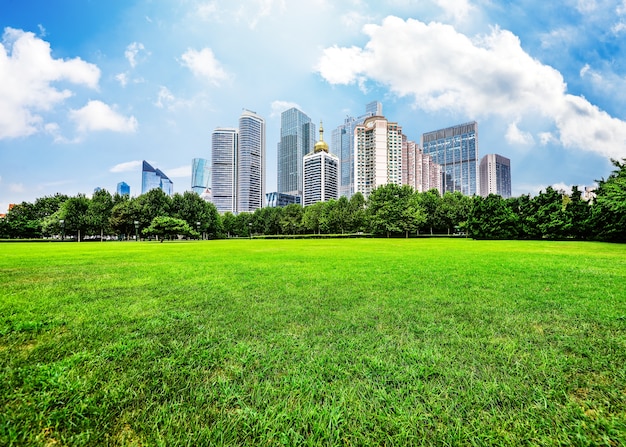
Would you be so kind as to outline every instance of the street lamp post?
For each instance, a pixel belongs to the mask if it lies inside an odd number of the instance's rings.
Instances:
[[[252,223],[250,222],[248,223],[249,229],[249,236],[251,240],[252,237]]]
[[[200,228],[201,222],[199,221],[196,222],[197,229],[198,235],[199,233],[199,239],[200,237]]]
[[[59,220],[59,221],[62,231],[62,240],[64,240],[65,236],[65,221],[62,219]]]
[[[135,220],[134,223],[135,228],[136,232],[136,241],[139,241],[138,232],[139,225],[139,221]]]

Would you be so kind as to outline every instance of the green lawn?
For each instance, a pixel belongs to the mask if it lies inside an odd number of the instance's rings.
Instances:
[[[467,239],[345,239],[337,240],[245,240],[155,243],[0,243],[0,445],[165,445],[377,445],[626,445],[626,245],[566,242],[480,242]]]

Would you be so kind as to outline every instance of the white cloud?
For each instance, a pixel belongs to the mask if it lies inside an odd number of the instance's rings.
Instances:
[[[528,146],[533,145],[535,142],[533,136],[528,132],[523,131],[518,128],[517,122],[509,123],[505,137],[508,143],[513,144]]]
[[[116,74],[115,78],[120,84],[122,87],[126,87],[126,86],[128,83],[128,74],[126,73],[121,73],[117,75]]]
[[[271,103],[271,117],[274,118],[279,117],[285,111],[291,108],[297,108],[301,110],[300,106],[296,103],[292,102],[276,100]]]
[[[212,2],[202,3],[198,5],[195,12],[197,16],[206,21],[216,16],[218,11],[218,7],[215,1],[210,1]]]
[[[598,6],[596,0],[578,0],[577,5],[577,10],[582,14],[587,14],[596,10]]]
[[[99,131],[108,130],[118,132],[132,132],[136,131],[138,124],[134,116],[128,118],[119,114],[108,105],[98,100],[92,100],[84,107],[80,109],[70,111],[70,118],[76,122],[78,130],[82,132],[93,131]]]
[[[394,94],[414,97],[416,107],[429,111],[451,111],[475,119],[484,116],[500,116],[514,121],[528,117],[541,117],[556,126],[560,143],[566,147],[596,152],[606,156],[622,157],[626,140],[626,122],[612,117],[583,98],[566,93],[566,86],[562,76],[557,70],[534,59],[522,49],[519,38],[508,31],[494,28],[489,35],[470,38],[458,32],[451,26],[438,23],[426,24],[417,20],[388,17],[379,25],[367,25],[364,29],[370,40],[363,48],[354,47],[346,48],[334,47],[325,49],[316,69],[330,84],[357,84],[363,78],[388,86]]]
[[[550,132],[540,132],[538,135],[540,143],[540,144],[544,146],[552,143],[556,143],[558,141],[554,135]]]
[[[66,60],[52,58],[50,45],[32,33],[5,27],[2,43],[0,47],[0,101],[0,139],[28,136],[41,131],[45,125],[41,113],[50,111],[74,94],[68,89],[60,90],[54,87],[53,83],[63,81],[88,87],[97,90],[100,74],[99,68],[78,58]]]
[[[163,108],[174,103],[176,98],[174,96],[168,88],[164,86],[161,86],[158,94],[158,98],[155,104],[158,108]]]
[[[215,85],[219,85],[221,81],[228,79],[228,75],[222,67],[218,60],[214,56],[213,51],[209,48],[205,48],[199,51],[192,49],[188,49],[181,57],[182,61],[182,65],[190,69],[193,74],[197,77],[206,79]]]
[[[133,161],[121,163],[114,166],[108,172],[114,173],[131,172],[135,172],[141,169],[142,165],[142,160],[136,160],[138,161]]]
[[[140,52],[145,52],[145,48],[143,44],[138,42],[134,42],[129,44],[126,49],[124,54],[129,63],[131,68],[135,68],[138,63],[138,56]]]
[[[464,22],[474,9],[468,0],[435,0],[435,2],[438,6],[444,10],[446,17],[451,19],[457,22]]]

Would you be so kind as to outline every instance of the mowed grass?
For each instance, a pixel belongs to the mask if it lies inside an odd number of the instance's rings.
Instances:
[[[462,445],[626,445],[626,246],[595,243],[474,241],[467,239],[358,239],[354,240],[241,240],[159,243],[30,243],[0,245],[0,445],[165,445],[351,445],[355,446]]]

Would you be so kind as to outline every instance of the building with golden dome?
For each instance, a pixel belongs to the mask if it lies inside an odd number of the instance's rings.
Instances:
[[[304,156],[303,161],[303,205],[306,206],[319,202],[324,202],[332,199],[337,200],[339,197],[339,159],[336,155],[329,153],[329,147],[323,138],[323,127],[320,122],[319,136],[319,140],[315,143],[313,152]]]

